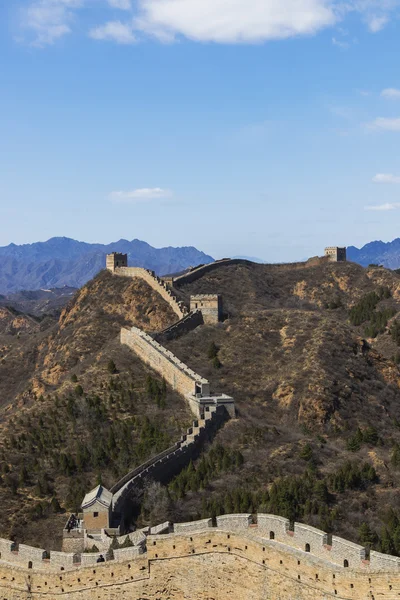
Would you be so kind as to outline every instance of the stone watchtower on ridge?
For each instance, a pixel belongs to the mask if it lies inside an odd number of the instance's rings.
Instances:
[[[325,257],[327,257],[329,261],[334,262],[346,262],[347,258],[347,251],[346,247],[329,247],[325,248]]]
[[[123,267],[128,267],[128,259],[127,254],[118,253],[114,252],[107,255],[106,260],[106,269],[112,272],[115,272],[116,268]]]

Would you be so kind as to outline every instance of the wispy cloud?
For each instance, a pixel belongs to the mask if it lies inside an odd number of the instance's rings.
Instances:
[[[348,50],[350,47],[350,43],[346,41],[340,40],[334,37],[332,37],[332,43],[335,47],[336,46],[342,50]]]
[[[380,16],[374,15],[367,19],[368,28],[372,33],[376,33],[380,31],[386,26],[389,21],[389,16],[387,15],[382,15]]]
[[[109,5],[113,8],[116,8],[122,10],[131,10],[132,7],[131,0],[107,0]]]
[[[400,184],[400,176],[396,176],[392,174],[385,174],[381,173],[374,176],[372,180],[374,183],[385,184]]]
[[[386,88],[388,89],[384,89],[381,93],[381,96],[388,99],[400,99],[400,90],[395,88]]]
[[[41,47],[47,45],[52,44],[58,39],[71,32],[71,24],[74,20],[75,10],[82,7],[84,0],[36,0],[28,5],[25,9],[21,11],[21,23],[23,28],[32,32],[33,36],[32,45]]]
[[[173,194],[171,190],[160,188],[141,188],[127,191],[112,191],[109,196],[112,201],[116,203],[124,203],[133,204],[143,202],[147,202],[155,200],[171,198]]]
[[[385,131],[389,131],[400,132],[400,118],[389,118],[379,117],[366,125],[368,129]]]
[[[368,211],[390,211],[395,210],[400,208],[400,203],[386,203],[384,204],[372,206],[365,206],[364,209]]]
[[[132,23],[123,23],[120,21],[110,21],[100,26],[93,28],[89,31],[89,37],[96,40],[103,40],[112,41],[122,45],[128,45],[136,43],[137,39],[133,32]]]

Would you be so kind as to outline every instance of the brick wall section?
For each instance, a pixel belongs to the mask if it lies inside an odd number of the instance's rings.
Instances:
[[[157,334],[154,337],[155,340],[161,342],[167,340],[175,339],[183,335],[192,331],[204,323],[202,312],[199,310],[194,310],[187,315],[182,319],[176,323]]]
[[[356,568],[360,566],[361,561],[365,560],[366,554],[365,548],[339,537],[332,536],[332,547],[330,551],[328,560],[343,567],[346,560],[349,567],[352,568]]]
[[[295,523],[294,528],[294,534],[291,541],[291,545],[303,551],[310,552],[315,556],[326,558],[326,547],[328,541],[328,537],[326,533],[313,527],[303,524]]]
[[[63,534],[62,551],[68,553],[80,553],[84,551],[85,547],[85,540],[83,531],[72,531],[69,533],[65,530],[63,530]]]
[[[184,523],[174,524],[174,533],[188,533],[202,531],[212,527],[212,519],[205,519],[196,521]]]
[[[9,540],[4,539],[0,539],[0,559],[5,561],[14,562],[13,558],[14,558],[13,550],[15,549],[16,544],[13,542]]]
[[[125,561],[130,559],[134,559],[142,555],[144,551],[140,546],[135,546],[137,547],[132,547],[117,549],[113,551],[114,555],[114,559],[117,561]]]
[[[166,522],[153,527],[149,527],[149,533],[153,535],[164,534],[169,533],[171,529],[172,525],[170,522]]]
[[[160,294],[163,299],[167,302],[181,320],[188,312],[187,307],[177,299],[173,292],[169,289],[166,283],[162,281],[162,279],[155,275],[152,271],[141,268],[133,267],[121,267],[115,269],[114,273],[115,275],[133,278],[140,278],[147,282],[156,292]]]
[[[237,531],[240,530],[248,530],[249,526],[252,522],[252,518],[250,514],[231,514],[217,517],[217,527],[220,529]]]
[[[51,551],[50,556],[50,566],[55,567],[65,568],[74,566],[76,564],[78,555],[74,553],[59,552],[55,551]],[[80,556],[79,559],[80,562]]]
[[[287,533],[290,528],[290,523],[288,519],[281,517],[273,515],[265,514],[257,514],[258,534],[269,539],[274,539],[286,543],[288,540],[288,533]]]
[[[146,556],[130,549],[115,551],[116,559],[97,564],[98,554],[84,554],[81,566],[68,567],[61,573],[59,568],[50,567],[46,570],[30,569],[0,561],[0,600],[47,600],[52,597],[67,600],[131,600],[136,597],[151,600],[208,600],[213,597],[222,600],[316,600],[335,598],[339,600],[396,600],[400,587],[400,574],[397,558],[374,554],[374,560],[383,562],[374,569],[361,561],[353,568],[344,568],[282,543],[259,537],[257,527],[249,526],[246,531],[244,524],[249,522],[249,515],[226,515],[233,529],[209,528],[202,531],[149,536]],[[11,543],[6,541],[0,546],[7,549]]]
[[[106,558],[104,553],[98,552],[100,553],[82,553],[81,556],[81,565],[84,566],[98,564],[97,561],[102,555],[104,559],[105,558]]]
[[[169,351],[162,346],[150,336],[145,333],[136,327],[129,329],[123,328],[121,331],[121,343],[127,345],[147,364],[165,378],[171,387],[179,393],[185,396],[196,394],[196,383],[201,389],[203,394],[208,395],[210,392],[209,382],[193,371]]]
[[[373,570],[398,571],[400,567],[400,558],[392,556],[387,555],[377,552],[370,550],[370,568]]]

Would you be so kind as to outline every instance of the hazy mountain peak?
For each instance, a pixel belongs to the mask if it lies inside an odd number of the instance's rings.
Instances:
[[[0,248],[0,293],[9,293],[24,289],[36,290],[43,288],[47,289],[64,286],[80,287],[105,267],[105,255],[113,251],[127,253],[129,265],[152,269],[160,275],[184,270],[194,265],[212,262],[214,259],[193,247],[180,247],[155,248],[141,240],[135,239],[131,241],[124,239],[109,244],[89,243],[79,241],[66,237],[53,237],[46,241],[20,245],[12,244]]]

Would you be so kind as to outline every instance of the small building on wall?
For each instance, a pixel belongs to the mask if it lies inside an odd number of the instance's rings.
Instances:
[[[220,295],[216,294],[198,294],[190,297],[190,310],[193,311],[200,310],[203,316],[204,323],[209,324],[214,324],[220,322],[222,319],[222,299]]]
[[[346,247],[329,247],[325,248],[325,257],[327,257],[329,261],[334,262],[345,262],[347,259],[347,251]]]
[[[99,485],[87,494],[85,496],[81,506],[83,514],[83,528],[89,531],[99,531],[102,529],[108,529],[110,526],[112,510],[112,504],[113,494],[103,486]]]
[[[108,271],[114,272],[117,268],[122,267],[127,267],[128,263],[128,259],[127,254],[118,253],[114,252],[115,253],[108,254],[106,258],[106,267]]]

